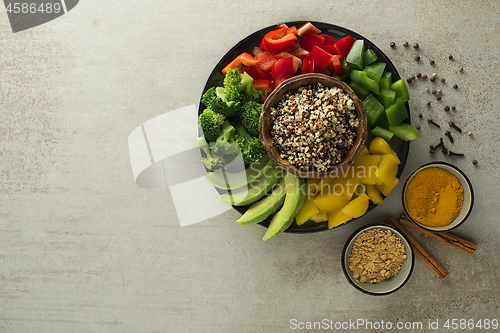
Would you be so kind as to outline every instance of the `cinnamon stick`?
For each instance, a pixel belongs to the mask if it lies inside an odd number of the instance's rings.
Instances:
[[[400,232],[405,235],[410,242],[415,253],[441,280],[449,273],[419,244],[399,223],[399,222],[392,217],[387,220],[387,223],[391,225],[395,228]]]
[[[473,254],[477,248],[477,244],[473,242],[459,237],[447,232],[434,233],[425,229],[421,228],[416,225],[405,215],[401,215],[399,222],[401,224],[408,227],[432,237],[437,239],[445,243],[467,252]]]

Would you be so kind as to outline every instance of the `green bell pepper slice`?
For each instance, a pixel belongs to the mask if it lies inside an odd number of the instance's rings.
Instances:
[[[392,72],[386,71],[384,71],[380,80],[379,81],[379,86],[387,89],[390,89],[390,87],[393,82]]]
[[[389,142],[395,134],[392,132],[391,131],[379,126],[376,126],[376,127],[372,129],[370,133],[375,137],[380,137],[384,139],[385,141]]]
[[[366,98],[366,97],[371,92],[368,90],[356,83],[351,81],[349,84],[348,84],[358,97],[358,98],[362,100]]]
[[[364,67],[363,71],[368,73],[369,77],[377,81],[379,81],[381,78],[384,72],[386,65],[385,63],[381,62],[376,62]]]
[[[401,123],[401,124],[394,126],[390,126],[389,130],[394,133],[397,137],[404,141],[409,141],[418,138],[419,134],[418,130],[414,127],[411,125],[407,123]]]
[[[410,98],[407,86],[403,79],[399,79],[399,80],[391,84],[390,89],[396,92],[397,97],[401,98],[404,102],[406,102],[410,100]]]
[[[364,55],[364,40],[360,39],[359,39],[354,42],[346,58],[347,63],[352,67],[355,69],[362,70],[364,65],[363,61]]]
[[[380,92],[378,98],[378,99],[382,104],[386,108],[393,104],[396,98],[396,92],[392,90],[382,87],[380,88]]]
[[[369,94],[363,101],[363,105],[366,111],[368,123],[372,126],[378,121],[384,112],[385,108],[384,107],[377,99],[373,94]]]
[[[401,98],[397,98],[395,102],[387,108],[385,110],[386,115],[390,126],[394,126],[398,125],[404,121],[408,116],[405,103]]]
[[[364,66],[370,65],[370,64],[374,63],[378,59],[375,53],[372,49],[366,49],[363,55],[363,62]]]
[[[357,70],[353,70],[350,74],[350,76],[351,80],[359,85],[364,88],[369,90],[378,95],[379,93],[379,85],[377,81],[369,77],[368,73],[363,71]]]

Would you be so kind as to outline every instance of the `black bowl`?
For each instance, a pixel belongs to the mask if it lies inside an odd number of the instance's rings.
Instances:
[[[378,296],[391,294],[402,288],[408,281],[413,271],[414,263],[414,253],[407,237],[394,228],[384,224],[368,224],[353,232],[345,244],[342,252],[341,263],[344,274],[351,285],[364,293]],[[349,267],[349,257],[354,243],[357,237],[366,230],[380,228],[389,230],[399,237],[405,248],[406,254],[407,256],[403,263],[401,268],[397,275],[392,277],[377,284],[359,282],[353,278],[353,275]]]
[[[201,102],[201,97],[209,88],[223,85],[224,74],[220,71],[237,56],[243,52],[253,54],[254,47],[258,47],[262,39],[266,33],[277,28],[277,24],[257,31],[244,38],[230,49],[217,64],[212,71],[207,81],[200,97],[199,108],[199,115],[203,112],[205,107]],[[396,68],[388,57],[373,43],[361,35],[348,29],[332,24],[320,22],[310,21],[313,25],[319,28],[322,32],[330,35],[337,40],[350,34],[355,40],[360,39],[365,40],[365,47],[373,50],[377,56],[378,60],[386,63],[386,71],[392,72],[393,78],[393,82],[401,78]],[[391,146],[398,155],[401,162],[399,166],[397,177],[399,178],[403,171],[408,155],[410,143],[394,138],[391,141]],[[299,227],[295,222],[285,231],[292,233],[308,233],[329,230],[327,223],[318,223],[309,221]],[[309,21],[293,21],[291,22],[283,22],[289,26],[295,26],[298,28]],[[242,214],[247,210],[249,206],[233,206],[235,210]],[[267,228],[271,220],[272,216],[259,224]],[[410,111],[408,102],[405,102],[408,115],[407,122],[410,123]],[[370,202],[370,206],[365,216],[377,206]],[[221,190],[217,189],[220,194],[224,192]],[[353,219],[346,223],[352,222],[357,219]],[[370,134],[368,141],[371,139]]]

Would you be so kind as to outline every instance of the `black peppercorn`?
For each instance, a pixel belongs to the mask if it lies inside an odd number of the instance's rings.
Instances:
[[[391,48],[394,48],[395,47],[395,43],[393,42],[391,42],[390,45]]]
[[[478,161],[477,163],[477,160],[473,160],[472,163],[473,165],[477,165]]]
[[[456,85],[455,83],[453,86],[454,89],[457,89],[458,87],[457,83]]]
[[[443,78],[441,78],[441,82],[444,83],[445,81],[445,79]]]
[[[416,128],[418,130],[422,129],[421,128],[421,127],[417,125]]]
[[[432,90],[432,94],[436,94],[438,92],[436,90]]]
[[[430,65],[434,65],[435,63],[435,61],[433,60],[431,60],[429,61]]]
[[[437,100],[441,100],[441,96],[437,96]]]
[[[420,56],[419,55],[415,55],[414,58],[415,61],[419,61],[420,60]]]
[[[450,54],[448,58],[450,59],[448,60],[453,60],[453,56],[451,55]]]
[[[420,118],[424,117],[423,116],[423,114],[421,113],[417,116]]]
[[[445,106],[444,111],[448,112],[450,110],[449,106]]]
[[[409,83],[412,81],[412,78],[410,77],[405,80]]]
[[[429,107],[431,106],[431,102],[429,101],[425,103],[427,104],[426,105]]]
[[[436,81],[435,80],[435,77],[431,77],[430,80],[432,82]]]
[[[421,72],[420,74],[419,72],[416,76],[417,78],[421,78],[422,76]]]
[[[420,48],[419,47],[419,44],[417,43],[416,43],[412,46],[416,49]]]
[[[457,107],[453,106],[452,105],[451,110],[455,111],[453,110],[456,110],[456,108]]]

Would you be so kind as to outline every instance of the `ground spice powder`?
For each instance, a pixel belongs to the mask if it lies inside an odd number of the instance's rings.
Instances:
[[[406,194],[406,201],[409,213],[413,219],[422,224],[431,227],[444,226],[448,225],[456,219],[460,212],[463,204],[463,188],[456,176],[444,169],[437,167],[432,167],[421,170],[412,178],[407,187]]]
[[[406,257],[405,249],[400,239],[392,231],[380,228],[374,228],[363,232],[355,240],[349,260],[349,267],[353,274],[353,277],[363,283],[379,283],[397,274],[400,269],[402,264]]]

